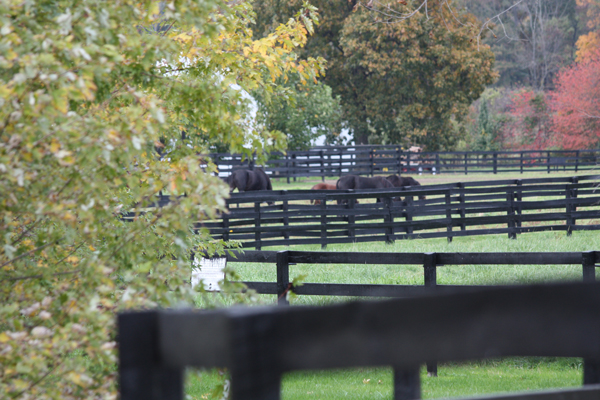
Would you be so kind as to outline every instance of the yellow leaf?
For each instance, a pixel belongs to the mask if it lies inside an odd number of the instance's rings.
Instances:
[[[53,140],[50,146],[50,151],[53,153],[57,153],[60,148],[60,144],[55,140]]]
[[[67,378],[79,386],[84,386],[83,382],[81,378],[81,375],[74,372],[70,372],[67,376]]]
[[[68,110],[68,99],[66,94],[64,90],[58,90],[51,95],[53,95],[54,105],[57,110],[61,112],[66,113]]]
[[[21,390],[25,389],[29,387],[29,384],[23,380],[17,379],[13,381],[13,384],[16,390]]]
[[[191,41],[189,40],[193,38],[191,36],[185,33],[178,34],[180,35],[175,36],[175,39],[184,42],[186,42]]]
[[[10,61],[13,61],[18,56],[16,52],[10,48],[9,48],[6,54],[6,58]]]
[[[1,332],[3,333],[0,333],[0,343],[4,343],[10,340],[10,338],[5,332]]]
[[[63,220],[68,221],[76,221],[76,217],[71,213],[67,211],[63,216]]]
[[[156,1],[150,6],[148,13],[148,14],[151,18],[155,18],[159,16],[160,12],[160,2]]]

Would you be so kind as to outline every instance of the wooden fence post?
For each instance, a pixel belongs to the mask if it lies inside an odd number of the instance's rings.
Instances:
[[[522,151],[520,154],[520,173],[523,174],[524,166],[524,161],[523,156],[524,158],[524,154]]]
[[[466,218],[465,205],[465,196],[464,192],[465,186],[463,182],[458,183],[458,185],[460,192],[459,196],[460,208],[460,216],[463,221],[460,225],[461,232],[466,230],[466,225],[464,222],[465,216]]]
[[[515,195],[515,199],[518,203],[517,207],[516,208],[516,227],[517,227],[516,231],[517,235],[522,233],[520,228],[522,227],[522,207],[523,209],[522,202],[523,197],[522,194],[522,179],[521,181],[520,179],[516,181],[516,185],[517,187]]]
[[[440,161],[439,154],[440,153],[436,153],[436,161],[435,172],[432,174],[435,175],[437,173],[441,173]]]
[[[421,399],[421,386],[420,381],[419,368],[407,369],[394,368],[394,400],[416,400]]]
[[[327,200],[325,196],[321,202],[321,247],[322,249],[326,249],[327,245],[327,219],[326,202]]]
[[[159,340],[158,323],[158,313],[154,311],[139,313],[124,313],[118,315],[119,369],[119,383],[120,399],[125,400],[135,400],[139,399],[158,400],[166,399],[171,400],[179,400],[184,398],[184,368],[169,368],[157,365],[159,357],[157,344]]]
[[[355,210],[356,199],[352,198],[348,200],[348,210],[352,210],[352,213],[349,212],[347,216],[347,220],[349,225],[350,225],[348,230],[349,236],[350,238],[355,239],[355,227],[354,227],[356,220],[356,218],[353,212],[354,208]],[[348,190],[352,192],[354,191],[352,190]]]
[[[260,230],[261,226],[261,219],[260,202],[255,202],[254,206],[255,218],[255,246],[256,250],[261,250],[261,234]]]
[[[325,177],[324,160],[324,154],[323,150],[320,150],[319,155],[320,153],[320,161],[321,169],[320,169],[322,181],[323,182],[325,181]]]
[[[600,360],[596,359],[584,359],[583,374],[583,383],[584,385],[600,383]],[[596,251],[587,251],[582,253],[583,281],[586,282],[593,282],[596,280],[595,275],[595,261]]]
[[[516,239],[515,222],[514,194],[512,190],[507,191],[507,212],[508,220],[507,224],[508,232],[508,239]]]
[[[288,231],[289,223],[289,217],[287,214],[289,210],[289,203],[287,199],[286,199],[284,200],[283,201],[282,210],[285,215],[284,214],[283,220],[283,224],[285,228],[284,233],[283,231],[283,236],[286,241],[289,240],[289,229]],[[282,191],[284,196],[287,194],[287,190],[283,190],[285,191]]]
[[[595,251],[587,251],[582,253],[583,280],[585,282],[593,282],[596,280],[595,277]]]
[[[547,165],[547,173],[550,173],[550,151],[547,151],[546,161]]]
[[[340,178],[342,176],[343,162],[343,152],[341,146],[339,149],[340,154],[339,155],[339,174]]]
[[[575,172],[578,172],[579,160],[580,155],[580,151],[578,149],[576,152],[575,170]]]
[[[226,205],[227,211],[222,214],[224,231],[223,232],[222,238],[225,242],[229,240],[229,221],[230,203],[229,199],[226,199]]]
[[[424,286],[432,289],[437,286],[437,257],[436,253],[424,253]],[[429,377],[437,377],[437,362],[431,362],[426,364],[427,372]]]
[[[448,243],[452,242],[452,228],[453,230],[452,221],[451,196],[451,195],[450,191],[449,189],[445,195],[446,217],[447,235],[447,239]]]
[[[464,157],[464,172],[466,176],[468,173],[468,154],[469,153],[465,152]]]
[[[571,198],[573,199],[577,199],[578,197],[578,187],[577,189],[576,187],[572,189]],[[577,184],[578,182],[578,177],[571,177],[571,180],[572,184]],[[572,205],[571,210],[572,214],[577,212],[577,207],[576,205]],[[577,222],[576,218],[572,218],[572,222],[573,226],[576,226]]]
[[[287,291],[291,289],[289,279],[289,254],[287,250],[277,252],[277,259],[276,263],[277,275],[277,301],[278,305],[282,306],[289,305],[289,302],[286,297]]]
[[[497,152],[494,152],[493,157],[493,173],[496,174],[497,174]]]
[[[397,169],[397,173],[400,177],[401,173],[402,166],[401,159],[401,155],[400,148],[396,148],[396,159]]]
[[[369,151],[370,163],[370,175],[373,176],[374,176],[374,149],[371,147]]]
[[[567,236],[571,236],[572,234],[573,225],[572,212],[572,190],[571,185],[567,184],[565,187],[565,192],[566,214],[566,230]]]
[[[390,244],[395,242],[395,238],[393,224],[393,217],[391,208],[392,206],[392,198],[387,196],[384,200],[384,205],[387,210],[387,214],[384,214],[384,223],[389,223],[389,225],[386,229],[386,243]]]
[[[296,153],[292,154],[292,169],[291,169],[293,176],[293,181],[296,182]]]
[[[288,153],[286,153],[285,157],[286,163],[285,161],[286,169],[286,178],[288,185],[290,182],[290,164],[289,159],[290,161],[290,154]]]
[[[413,229],[412,224],[414,208],[414,198],[411,194],[411,196],[406,195],[405,198],[406,205],[405,212],[405,220],[407,223],[406,231],[407,237],[408,239],[412,239]]]

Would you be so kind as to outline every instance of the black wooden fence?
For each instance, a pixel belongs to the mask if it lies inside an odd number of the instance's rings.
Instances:
[[[600,252],[593,251],[581,252],[559,252],[537,253],[528,252],[508,253],[380,253],[358,252],[323,252],[289,251],[276,251],[259,251],[233,252],[227,255],[227,262],[258,263],[272,263],[276,265],[276,282],[262,282],[248,281],[242,282],[249,288],[261,294],[275,294],[279,305],[289,305],[286,294],[290,292],[301,295],[372,297],[407,297],[435,293],[476,290],[493,287],[480,285],[439,285],[437,281],[437,268],[442,267],[473,265],[529,265],[533,266],[546,265],[581,265],[583,281],[594,282],[596,264],[600,263]],[[321,265],[326,264],[353,264],[376,265],[421,265],[423,269],[424,285],[374,284],[305,283],[295,288],[290,280],[290,265],[297,264]],[[437,376],[437,365],[430,362],[427,366],[428,375]]]
[[[579,230],[600,230],[600,191],[596,187],[600,175],[575,177],[472,182],[376,190],[338,191],[284,190],[235,193],[227,201],[229,212],[222,215],[221,220],[203,222],[196,227],[208,228],[215,238],[240,241],[244,246],[259,249],[268,246],[300,244],[321,244],[322,248],[328,244],[358,242],[444,237],[451,241],[453,237],[494,234],[507,234],[511,239],[522,233],[549,230],[572,232]],[[310,200],[319,200],[320,204],[311,204]],[[262,202],[275,202],[271,206]],[[371,202],[380,197],[381,202]],[[403,201],[395,201],[401,196]]]
[[[304,177],[333,177],[347,174],[366,175],[412,173],[490,173],[536,171],[548,172],[557,171],[579,171],[595,169],[600,159],[600,150],[555,150],[464,152],[410,152],[402,150],[399,146],[324,146],[305,151],[272,152],[264,164],[265,170],[274,178],[286,178],[289,184],[291,178]],[[233,170],[241,168],[253,168],[255,159],[243,159],[241,154],[216,153],[209,155],[224,177]]]
[[[284,373],[297,370],[389,365],[394,367],[394,399],[420,399],[419,365],[424,363],[509,356],[540,356],[583,357],[585,361],[583,383],[592,385],[578,389],[523,394],[517,397],[499,396],[494,399],[553,400],[590,400],[600,398],[600,312],[600,284],[583,283],[487,289],[472,293],[458,293],[374,302],[357,302],[321,307],[288,307],[236,308],[214,311],[149,311],[120,314],[118,318],[120,391],[122,400],[145,399],[184,399],[183,380],[185,367],[227,367],[231,375],[231,392],[233,400],[275,400],[280,398],[281,378]]]
[[[285,295],[289,290],[298,295],[391,297],[407,297],[427,294],[452,292],[458,289],[465,291],[492,287],[479,285],[440,285],[437,281],[437,271],[440,267],[449,268],[453,266],[476,265],[496,265],[500,266],[521,265],[536,267],[542,265],[581,265],[583,281],[594,282],[596,264],[600,264],[600,252],[595,251],[577,252],[548,252],[544,253],[528,252],[500,253],[415,253],[329,252],[287,251],[235,251],[227,255],[228,263],[268,263],[275,264],[276,274],[276,282],[244,282],[248,288],[262,294],[272,294],[277,296],[278,305],[289,305]],[[291,284],[289,266],[297,264],[321,265],[326,264],[363,264],[375,269],[377,265],[419,265],[423,267],[423,285],[360,284],[304,283],[294,288]]]

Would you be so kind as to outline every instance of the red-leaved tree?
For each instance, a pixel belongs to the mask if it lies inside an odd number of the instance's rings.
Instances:
[[[551,106],[553,113],[553,124],[555,132],[553,141],[555,145],[565,149],[575,149],[594,148],[598,147],[600,139],[600,50],[596,50],[595,55],[582,62],[568,67],[559,73],[555,83],[556,89],[551,95]]]
[[[544,92],[536,92],[530,89],[525,89],[517,92],[512,95],[512,101],[509,107],[508,116],[502,134],[502,147],[515,150],[524,150],[543,149],[548,148],[551,144],[550,136],[552,131],[552,118],[549,107],[547,97]]]

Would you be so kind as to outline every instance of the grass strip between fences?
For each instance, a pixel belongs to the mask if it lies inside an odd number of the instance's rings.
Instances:
[[[529,252],[497,253],[381,253],[359,252],[326,252],[292,251],[232,251],[227,256],[227,262],[256,263],[274,263],[277,273],[277,282],[243,282],[250,288],[261,294],[276,294],[279,305],[289,305],[285,294],[290,291],[300,295],[387,297],[405,297],[434,292],[450,292],[458,290],[476,290],[492,286],[472,285],[437,285],[437,268],[444,267],[470,265],[582,265],[582,281],[590,282],[595,281],[595,272],[596,264],[600,264],[600,252],[595,251],[577,252],[549,252],[545,253]],[[289,276],[289,267],[296,264],[336,264],[419,265],[423,266],[424,285],[345,284],[321,283],[305,283],[297,287],[292,286]]]

